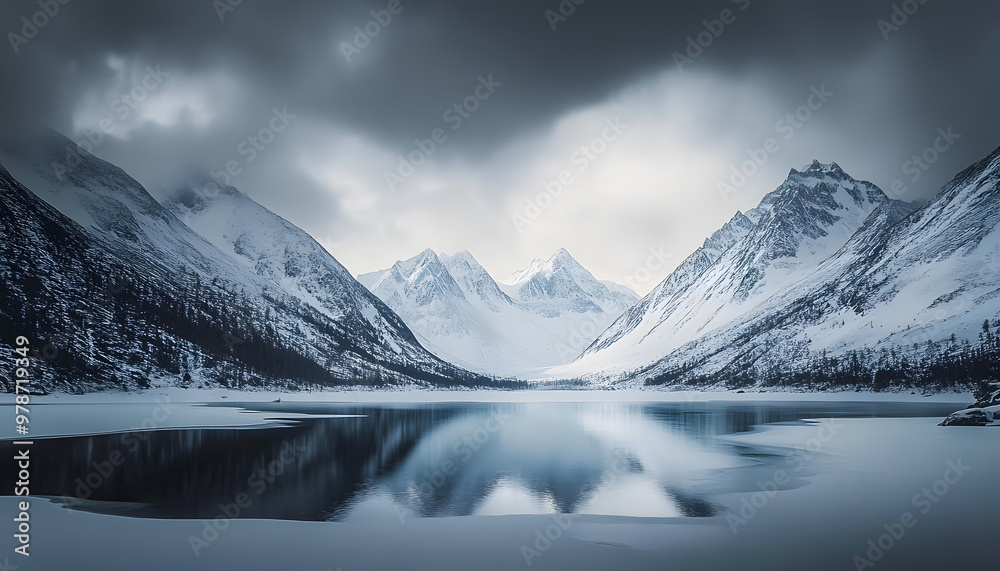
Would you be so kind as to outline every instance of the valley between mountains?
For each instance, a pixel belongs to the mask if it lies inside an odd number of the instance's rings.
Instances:
[[[1000,149],[960,173],[924,205],[895,200],[872,183],[851,176],[834,163],[815,162],[790,171],[785,181],[747,212],[736,212],[645,297],[614,282],[599,280],[563,248],[499,282],[467,251],[450,254],[426,250],[379,271],[354,276],[311,236],[235,189],[200,178],[154,196],[126,173],[53,133],[46,139],[0,157],[1,217],[0,318],[4,344],[21,334],[33,338],[42,390],[78,392],[170,385],[245,388],[316,389],[343,386],[481,387],[520,388],[537,384],[590,387],[807,387],[812,389],[969,386],[997,374],[1000,361]],[[64,158],[70,147],[81,161],[67,173],[49,167]]]

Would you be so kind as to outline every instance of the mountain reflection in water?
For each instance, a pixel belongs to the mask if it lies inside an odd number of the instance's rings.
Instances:
[[[751,490],[756,478],[785,460],[779,451],[732,445],[717,437],[747,431],[764,424],[825,417],[941,415],[941,404],[895,406],[891,403],[698,403],[532,403],[371,405],[273,403],[242,405],[281,418],[283,412],[315,415],[280,427],[240,429],[185,429],[56,438],[39,441],[32,452],[46,469],[32,476],[32,493],[41,496],[63,496],[68,507],[140,517],[208,519],[240,508],[238,517],[301,520],[373,521],[386,518],[563,513],[666,517],[713,516],[713,494]]]

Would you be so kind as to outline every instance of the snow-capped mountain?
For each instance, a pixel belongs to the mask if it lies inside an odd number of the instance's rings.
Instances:
[[[507,375],[529,376],[541,368],[571,361],[609,324],[637,300],[637,296],[622,286],[612,289],[598,281],[563,249],[547,260],[534,260],[528,268],[516,273],[506,284],[498,284],[468,251],[449,256],[427,250],[413,258],[398,262],[388,269],[361,275],[358,280],[398,313],[416,334],[423,345],[442,358],[479,371]]]
[[[1000,210],[997,187],[1000,150],[955,178],[939,195],[918,210],[913,204],[890,200],[873,184],[852,179],[835,164],[825,165],[815,162],[801,171],[792,170],[784,183],[744,216],[738,214],[638,304],[598,338],[575,363],[549,371],[556,376],[588,376],[597,379],[622,379],[636,373],[630,382],[678,383],[696,379],[751,380],[780,371],[805,371],[810,360],[847,355],[851,351],[889,351],[893,355],[914,351],[914,343],[941,342],[953,335],[973,341],[986,321],[1000,317],[1000,266],[988,262],[1000,242],[997,226]]]
[[[733,216],[642,300],[624,286],[597,280],[564,249],[497,283],[469,252],[441,256],[431,250],[356,279],[309,235],[231,187],[213,191],[197,180],[155,199],[124,171],[83,151],[62,136],[51,134],[38,144],[25,142],[17,152],[0,151],[0,329],[7,344],[21,334],[32,340],[37,388],[79,391],[176,383],[282,387],[409,383],[431,386],[493,384],[492,375],[634,384],[721,383],[735,384],[886,385],[901,379],[965,384],[1000,373],[996,355],[1000,347],[1000,150],[962,172],[922,207],[890,199],[873,184],[850,177],[838,165],[815,163],[794,171],[754,209]],[[65,166],[69,151],[78,159]]]
[[[584,355],[596,352],[608,347],[644,323],[649,324],[648,315],[666,310],[665,304],[673,297],[687,288],[730,247],[745,236],[753,226],[753,222],[738,211],[731,220],[705,240],[702,246],[684,260],[668,277],[630,309],[606,331],[585,351]]]
[[[51,367],[43,376],[53,386],[88,388],[141,386],[156,378],[180,381],[182,375],[205,383],[308,384],[427,382],[446,385],[478,382],[479,377],[441,361],[422,348],[402,321],[304,233],[229,187],[211,201],[190,191],[177,193],[172,208],[206,233],[204,238],[175,216],[124,171],[84,151],[54,132],[37,143],[26,143],[15,153],[1,154],[4,214],[19,221],[3,228],[43,228],[4,240],[18,243],[3,253],[4,274],[29,279],[21,285],[16,279],[3,291],[4,325],[48,341]],[[66,157],[70,151],[80,158],[69,170],[51,168]],[[82,370],[90,371],[79,384],[71,378]],[[100,293],[107,281],[125,283]],[[37,259],[27,260],[32,249]]]
[[[308,234],[257,203],[232,186],[216,191],[207,191],[196,182],[161,197],[162,203],[186,225],[245,269],[280,286],[283,291],[320,312],[355,342],[365,340],[374,346],[390,348],[393,353],[408,359],[423,359],[427,354],[414,343],[414,338],[399,318],[358,282],[342,265]]]
[[[877,207],[890,200],[876,186],[852,179],[835,164],[827,165],[814,162],[801,171],[792,170],[784,183],[765,197],[758,206],[745,214],[738,213],[627,314],[599,337],[578,362],[568,368],[577,371],[590,367],[605,369],[605,365],[627,371],[649,365],[681,346],[731,322],[791,285],[807,277],[825,260],[845,244]]]
[[[619,314],[633,305],[637,299],[636,294],[624,286],[616,284],[613,289],[595,278],[563,248],[547,260],[535,259],[525,269],[515,272],[502,286],[510,295],[537,313],[554,316],[564,312],[585,313]]]
[[[836,164],[826,165],[815,162],[801,171],[792,170],[784,183],[764,198],[758,206],[745,215],[739,212],[712,236],[649,294],[599,337],[586,351],[580,360],[559,372],[584,375],[583,369],[630,371],[650,365],[679,347],[731,321],[796,281],[805,277],[827,257],[843,245],[877,206],[889,200],[873,185],[852,180]]]
[[[855,312],[854,327],[839,336],[837,346],[854,347],[875,342],[898,345],[941,340],[954,334],[960,338],[974,340],[986,319],[995,319],[1000,313],[1000,162],[999,147],[991,155],[960,173],[919,210],[894,225],[876,241],[858,250],[863,262],[844,272],[836,284],[841,307]],[[873,322],[887,330],[875,335]],[[869,323],[868,332],[864,328],[866,318]]]

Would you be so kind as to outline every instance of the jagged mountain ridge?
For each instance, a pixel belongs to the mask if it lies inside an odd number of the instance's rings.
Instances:
[[[449,257],[429,251],[363,278],[364,288],[311,237],[231,187],[212,195],[195,182],[157,201],[123,171],[79,150],[84,162],[58,176],[50,166],[72,142],[56,138],[14,153],[0,153],[2,169],[4,236],[0,320],[8,339],[27,333],[52,348],[53,359],[40,359],[40,387],[77,391],[109,387],[133,388],[154,381],[175,382],[186,372],[198,382],[331,385],[343,382],[463,383],[476,377],[443,361],[462,364],[489,374],[582,378],[629,384],[760,378],[776,370],[799,371],[819,354],[837,356],[864,349],[914,354],[923,343],[972,339],[1000,315],[999,150],[959,174],[923,207],[889,199],[873,184],[853,179],[835,164],[814,163],[795,171],[754,209],[737,214],[633,307],[628,292],[597,281],[563,249],[498,284],[467,251]],[[398,316],[369,289],[382,285],[401,307],[416,304],[417,312]],[[541,371],[554,362],[568,361],[583,350],[580,360]]]
[[[792,169],[785,181],[745,215],[738,213],[616,324],[603,333],[576,363],[555,372],[584,375],[588,367],[593,370],[612,369],[624,372],[648,366],[679,347],[725,325],[790,285],[805,278],[826,259],[844,245],[876,208],[890,199],[871,183],[852,179],[835,164],[825,165],[815,161],[801,171]]]
[[[983,264],[1000,240],[996,227],[1000,214],[997,191],[1000,149],[956,177],[936,197],[918,209],[916,205],[888,199],[873,184],[856,182],[835,165],[814,163],[802,171],[791,170],[788,180],[746,215],[755,220],[752,228],[706,268],[697,268],[701,252],[696,252],[657,288],[599,338],[577,362],[557,370],[558,374],[581,374],[606,382],[618,379],[629,384],[649,382],[675,384],[700,379],[744,381],[772,374],[774,370],[805,371],[808,360],[862,350],[913,351],[913,343],[940,342],[953,334],[973,341],[985,321],[1000,316],[999,264]],[[844,244],[828,243],[824,251],[814,240],[830,234],[832,217],[844,218],[840,208],[828,208],[831,196],[844,207],[844,191],[858,209],[845,229],[855,228]],[[768,287],[769,271],[747,260],[800,270],[780,281],[780,287]],[[652,337],[668,328],[662,352],[635,350],[643,340],[635,332]],[[696,302],[724,295],[727,308],[706,312]],[[710,323],[719,313],[734,306],[746,308],[717,324]],[[690,267],[702,271],[692,280]],[[685,330],[693,321],[702,328]]]
[[[739,211],[731,220],[705,240],[702,246],[690,255],[653,290],[627,311],[585,350],[584,355],[606,348],[632,331],[640,325],[646,315],[661,309],[670,298],[691,285],[721,254],[745,235],[753,225],[752,221]]]
[[[510,296],[544,315],[554,316],[563,310],[580,313],[591,312],[599,313],[627,309],[635,303],[637,295],[621,285],[611,288],[597,279],[586,270],[566,249],[562,248],[547,260],[535,259],[525,269],[515,272],[502,286]]]
[[[528,376],[546,366],[571,361],[604,328],[636,300],[637,296],[621,287],[613,289],[598,281],[565,250],[560,250],[547,260],[536,260],[506,283],[498,284],[469,252],[447,256],[426,250],[413,258],[397,262],[388,269],[359,276],[360,281],[403,317],[424,345],[441,358],[481,371],[491,371],[501,374]]]

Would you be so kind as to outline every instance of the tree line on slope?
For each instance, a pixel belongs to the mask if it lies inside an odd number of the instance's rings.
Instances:
[[[957,340],[955,336],[935,342],[929,340],[904,347],[867,348],[852,350],[838,356],[830,356],[827,351],[809,352],[806,359],[763,359],[758,355],[745,353],[717,373],[709,375],[692,374],[700,363],[690,362],[645,380],[645,386],[682,386],[699,387],[721,384],[730,388],[767,387],[830,389],[886,390],[896,388],[917,388],[937,391],[978,386],[1000,378],[1000,318],[991,322],[985,319],[975,344],[966,339]]]

